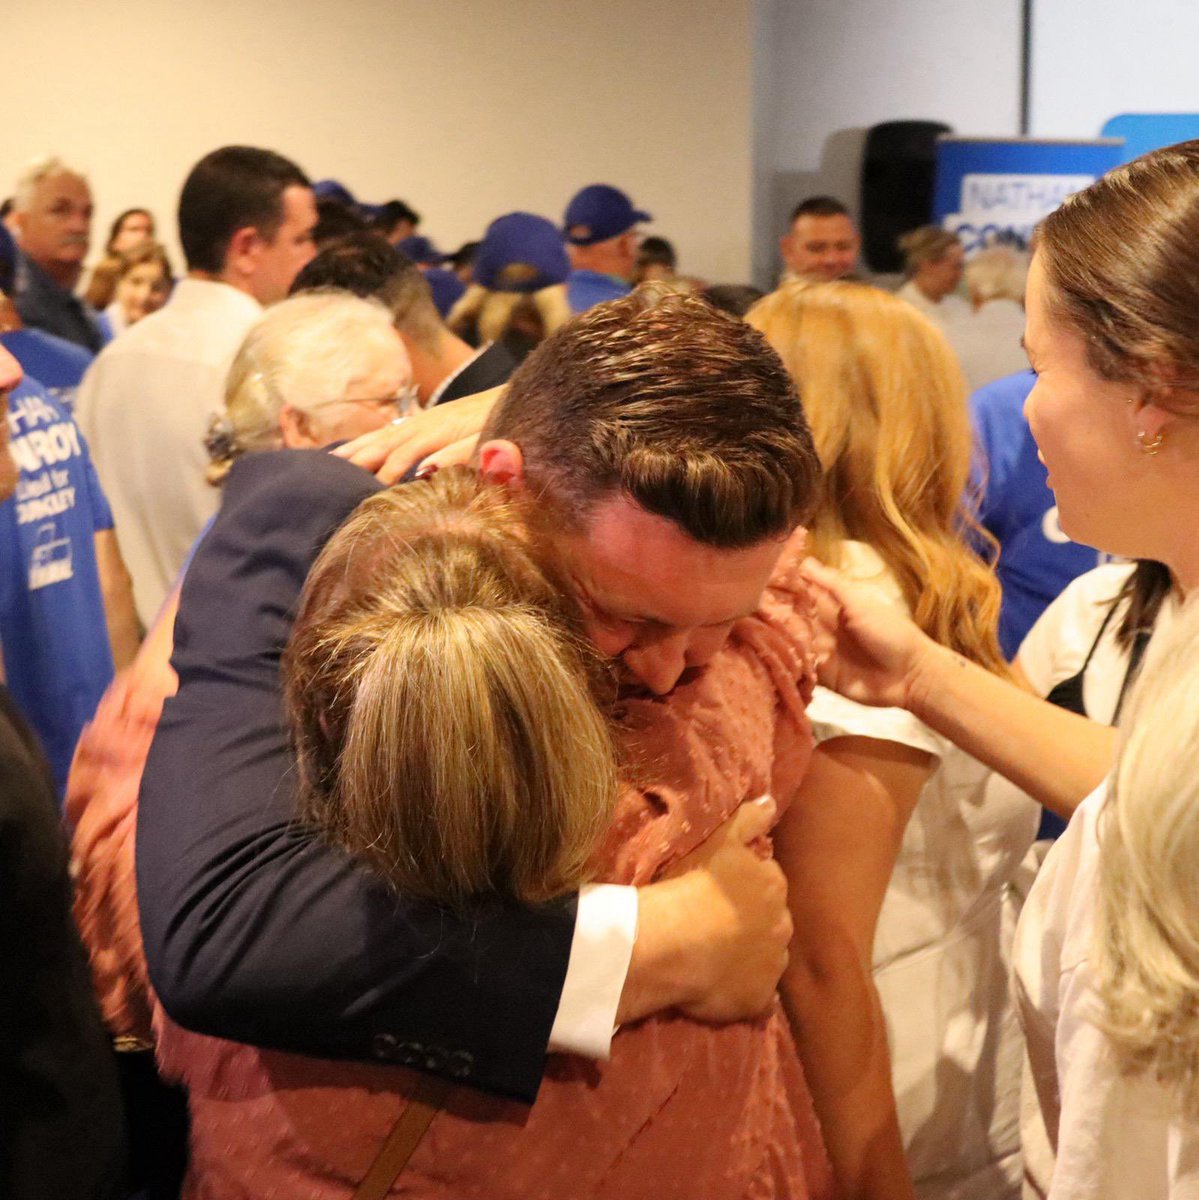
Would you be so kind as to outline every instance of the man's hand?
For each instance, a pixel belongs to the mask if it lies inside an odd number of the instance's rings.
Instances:
[[[818,630],[817,645],[822,657],[817,675],[821,684],[859,703],[877,706],[909,707],[925,658],[937,648],[903,612],[868,591],[845,580],[838,572],[808,557],[799,569],[811,588],[816,604]]]
[[[786,885],[780,866],[754,846],[770,831],[778,811],[772,798],[744,804],[707,842],[678,864],[672,877],[639,890],[638,935],[616,1019],[622,1024],[674,1006],[699,1021],[726,1022],[755,1018],[769,1007],[786,964],[792,926],[786,903]]]
[[[434,407],[364,435],[336,449],[332,452],[375,474],[382,483],[390,485],[401,479],[416,464],[441,467],[470,461],[479,435],[487,422],[493,407],[503,391],[501,387]]]

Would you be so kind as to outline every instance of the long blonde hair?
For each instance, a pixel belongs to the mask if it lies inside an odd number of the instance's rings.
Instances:
[[[446,324],[453,331],[461,335],[474,335],[480,344],[501,340],[517,322],[542,332],[534,340],[543,340],[571,318],[571,313],[564,285],[556,284],[528,293],[487,289],[477,284],[472,284],[447,315]]]
[[[872,546],[891,571],[918,626],[934,640],[991,669],[1006,671],[996,635],[1001,592],[992,570],[965,543],[969,533],[988,540],[974,521],[968,492],[973,444],[961,368],[943,335],[929,320],[899,298],[864,284],[841,281],[821,284],[787,283],[757,303],[745,317],[779,353],[797,385],[824,472],[816,514],[809,524],[812,553],[835,566],[840,562],[842,543],[852,538]]]
[[[593,692],[598,670],[594,653],[572,626],[572,619],[514,498],[464,468],[374,495],[332,536],[308,578],[284,663],[285,695],[297,752],[304,817],[336,844],[361,857],[402,893],[457,908],[489,896],[531,904],[568,891],[581,882],[599,836],[610,822],[617,793],[614,744]]]
[[[1153,639],[1123,722],[1122,740],[1113,782],[1100,821],[1099,911],[1096,932],[1095,963],[1098,988],[1104,1007],[1101,1023],[1127,1069],[1150,1072],[1174,1092],[1189,1116],[1199,1115],[1199,759],[1199,604],[1192,599],[1174,622]]]

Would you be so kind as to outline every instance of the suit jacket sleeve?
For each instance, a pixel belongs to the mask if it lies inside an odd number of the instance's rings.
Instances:
[[[369,475],[320,451],[285,451],[247,456],[229,475],[220,513],[195,554],[183,587],[173,663],[179,675],[179,694],[167,701],[142,779],[137,836],[137,880],[149,976],[167,1013],[187,1028],[237,1041],[326,1057],[403,1062],[483,1089],[531,1101],[536,1094],[570,952],[576,899],[532,909],[504,905],[462,917],[404,899],[348,858],[297,826],[292,762],[282,712],[278,668],[303,580],[326,538],[377,485]]]

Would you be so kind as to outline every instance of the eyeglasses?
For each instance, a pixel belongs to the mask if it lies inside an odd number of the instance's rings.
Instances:
[[[310,407],[320,408],[341,404],[352,404],[383,409],[394,408],[399,416],[407,416],[420,409],[419,390],[415,384],[410,383],[403,386],[392,395],[380,397],[360,397],[348,396],[340,399],[324,401]]]

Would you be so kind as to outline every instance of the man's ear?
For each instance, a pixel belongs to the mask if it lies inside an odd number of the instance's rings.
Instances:
[[[231,236],[225,256],[224,274],[236,280],[243,280],[252,276],[257,264],[263,240],[258,230],[251,225],[237,229]]]
[[[307,414],[289,405],[284,405],[279,412],[279,422],[282,445],[288,448],[319,448],[325,444],[313,428],[313,424]]]
[[[790,244],[791,236],[789,232],[780,236],[779,241],[779,250],[780,258],[789,269],[790,265]]]
[[[519,446],[508,440],[498,439],[486,442],[478,449],[478,459],[479,471],[487,480],[515,489],[522,489],[525,485],[523,454]]]

